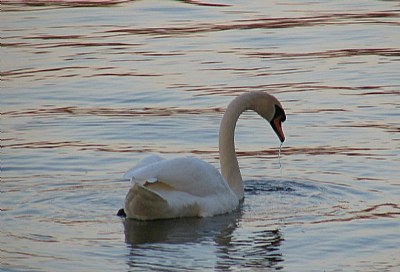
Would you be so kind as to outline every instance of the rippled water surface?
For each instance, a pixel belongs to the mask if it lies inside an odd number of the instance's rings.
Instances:
[[[1,96],[0,266],[2,271],[333,271],[396,271],[400,265],[400,182],[399,178],[400,152],[400,70],[399,1],[222,1],[217,2],[183,1],[103,1],[8,1],[2,1]],[[236,141],[239,160],[245,182],[245,201],[235,213],[216,217],[144,222],[121,219],[114,215],[122,205],[130,184],[122,178],[124,172],[148,153],[160,153],[164,156],[191,155],[199,157],[218,167],[218,127],[226,105],[237,95],[254,90],[268,91],[282,101],[288,117],[284,125],[287,140],[278,159],[279,141],[266,122],[253,113],[245,113],[238,122]]]

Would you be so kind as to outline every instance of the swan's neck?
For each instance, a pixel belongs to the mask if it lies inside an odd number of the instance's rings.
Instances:
[[[219,134],[219,148],[221,172],[223,177],[228,183],[231,188],[236,194],[240,200],[244,198],[244,187],[240,170],[235,150],[234,135],[236,124],[239,117],[243,112],[251,108],[251,99],[250,95],[243,95],[238,97],[231,102],[227,108],[221,122]]]

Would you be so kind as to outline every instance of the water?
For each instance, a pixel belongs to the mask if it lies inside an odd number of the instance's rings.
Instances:
[[[397,1],[370,1],[251,1],[218,1],[229,6],[196,5],[177,1],[136,1],[108,5],[82,6],[72,3],[68,5],[2,5],[1,92],[1,141],[0,262],[2,271],[344,271],[395,271],[399,267],[400,221],[399,141],[400,122],[399,7]],[[238,122],[236,141],[239,160],[245,182],[245,202],[235,213],[211,218],[146,222],[124,221],[114,215],[122,205],[130,183],[122,179],[123,173],[148,153],[160,153],[164,156],[194,155],[218,166],[218,126],[225,107],[238,94],[253,90],[263,90],[275,95],[282,101],[288,117],[283,126],[287,139],[279,156],[279,141],[266,122],[253,113],[245,113]]]

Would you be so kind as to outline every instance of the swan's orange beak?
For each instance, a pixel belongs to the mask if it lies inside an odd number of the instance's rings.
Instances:
[[[271,121],[271,125],[273,129],[279,138],[282,143],[285,141],[285,136],[282,127],[282,121],[280,116],[277,117],[276,117]]]

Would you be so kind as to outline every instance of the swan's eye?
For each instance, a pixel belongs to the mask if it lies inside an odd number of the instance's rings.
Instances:
[[[276,105],[275,106],[275,113],[273,119],[277,118],[280,119],[281,122],[284,122],[286,119],[286,115],[284,111],[280,106]]]

